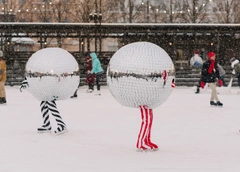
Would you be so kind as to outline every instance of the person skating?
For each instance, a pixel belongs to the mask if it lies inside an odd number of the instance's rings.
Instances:
[[[7,73],[6,70],[6,63],[4,59],[3,61],[3,53],[4,52],[0,51],[0,104],[5,104],[7,103],[6,98],[5,84],[6,80]]]
[[[209,59],[205,62],[204,63],[202,67],[201,77],[201,81],[200,84],[201,88],[204,88],[205,84],[205,83],[209,83],[208,84],[212,91],[210,99],[210,105],[213,106],[223,106],[223,105],[220,101],[217,95],[216,85],[216,81],[218,81],[219,86],[222,86],[222,81],[220,78],[219,72],[216,60],[216,54],[212,51],[208,53],[208,57]]]
[[[99,60],[96,54],[97,53],[92,52],[94,53],[90,53],[90,56],[92,60],[92,69],[88,75],[88,76],[92,76],[94,73],[96,77],[96,81],[97,91],[96,95],[101,95],[100,88],[100,78],[102,77],[103,73],[103,69]]]
[[[225,77],[226,72],[225,71],[222,66],[218,63],[217,64],[219,72],[220,78],[222,81],[224,87],[227,87],[227,85],[224,79]]]
[[[190,66],[192,67],[196,66],[194,67],[198,67],[202,66],[203,62],[201,57],[199,55],[199,51],[197,50],[194,51],[194,55],[190,60]]]
[[[238,81],[238,85],[240,88],[240,65],[239,60],[235,58],[231,58],[230,60],[231,66],[233,69],[232,74],[232,78],[237,77]]]
[[[44,133],[51,132],[52,128],[52,126],[50,120],[50,115],[56,121],[57,129],[53,132],[58,135],[68,132],[66,125],[63,121],[63,120],[57,108],[56,102],[57,98],[58,97],[54,97],[53,100],[49,101],[41,101],[40,106],[43,119],[43,125],[38,128],[37,129],[38,133]],[[28,82],[26,77],[25,77],[20,86],[20,92],[22,92],[22,90],[28,88],[29,86]]]
[[[92,57],[91,59],[90,54],[89,52],[85,54],[86,59],[87,63],[86,70],[87,68],[87,72],[86,81],[88,85],[88,90],[85,92],[89,93],[92,93],[94,90],[94,86],[95,74],[89,75],[89,74],[92,69]]]

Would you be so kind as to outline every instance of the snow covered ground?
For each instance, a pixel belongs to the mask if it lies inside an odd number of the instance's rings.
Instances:
[[[41,125],[42,121],[39,103],[26,89],[21,93],[17,87],[6,87],[8,105],[0,105],[0,172],[240,172],[240,135],[239,131],[240,127],[240,95],[238,94],[239,88],[232,88],[231,93],[223,94],[219,94],[220,99],[224,105],[222,108],[210,107],[209,103],[210,93],[203,90],[201,94],[195,94],[191,88],[183,87],[177,87],[172,93],[165,103],[153,111],[154,117],[152,132],[152,141],[159,145],[159,151],[153,152],[136,152],[135,145],[141,122],[139,109],[125,107],[119,104],[112,96],[107,87],[102,87],[102,96],[96,96],[92,93],[85,93],[86,87],[79,88],[78,94],[78,98],[61,101],[57,101],[58,109],[68,127],[69,132],[62,135],[57,136],[51,133],[38,134],[36,129]]]

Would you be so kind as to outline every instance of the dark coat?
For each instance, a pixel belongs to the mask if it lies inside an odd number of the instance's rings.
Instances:
[[[89,76],[87,72],[86,81],[88,84],[94,84],[95,74],[90,75]],[[87,71],[91,71],[92,69],[92,60],[89,56],[87,59],[87,68],[86,66],[87,70]]]
[[[215,73],[213,70],[211,74],[208,72],[208,70],[210,66],[211,62],[212,61],[208,60],[207,61],[203,63],[201,75],[201,81],[205,82],[206,83],[213,83],[217,81],[215,80],[220,78],[220,77],[218,68],[216,60],[214,63]]]

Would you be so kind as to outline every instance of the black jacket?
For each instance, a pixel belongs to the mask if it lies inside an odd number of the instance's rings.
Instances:
[[[211,62],[212,61],[208,60],[207,61],[203,63],[201,75],[201,81],[205,82],[206,83],[213,83],[217,81],[215,80],[220,78],[220,77],[218,68],[216,60],[214,63],[215,73],[213,70],[211,74],[208,73],[208,70],[210,66]]]

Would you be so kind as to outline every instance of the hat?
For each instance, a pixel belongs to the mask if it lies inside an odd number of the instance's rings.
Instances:
[[[230,61],[231,63],[236,60],[234,57],[230,59]]]
[[[216,55],[215,53],[211,51],[211,52],[208,53],[208,58],[211,58]]]
[[[199,54],[199,52],[200,51],[196,50],[195,49],[194,54]]]
[[[4,52],[0,51],[0,57],[3,57],[3,53]]]

